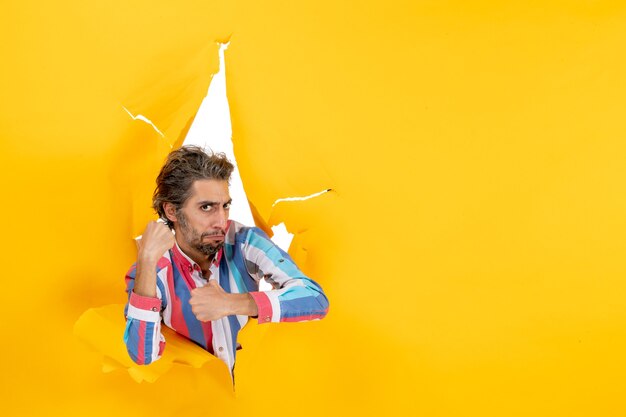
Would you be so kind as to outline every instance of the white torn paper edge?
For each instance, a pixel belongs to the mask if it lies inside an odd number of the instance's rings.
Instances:
[[[140,114],[135,116],[125,107],[123,105],[122,107],[129,115],[133,120],[139,120],[144,122],[148,124],[162,137],[164,137],[164,135],[151,120]]]
[[[331,191],[331,189],[325,189],[325,190],[305,196],[299,197],[292,197],[280,198],[275,201],[272,206],[273,207],[282,202],[304,201],[313,198],[317,197]]]

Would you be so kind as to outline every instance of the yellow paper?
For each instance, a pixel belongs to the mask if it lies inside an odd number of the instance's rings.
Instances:
[[[625,415],[624,362],[626,312],[624,274],[626,147],[624,126],[626,11],[621,2],[371,1],[230,2],[156,1],[62,2],[8,2],[1,18],[0,120],[4,287],[0,385],[4,415],[265,415],[588,416]],[[254,322],[244,330],[236,367],[236,392],[223,390],[221,368],[162,362],[169,370],[147,383],[148,369],[131,376],[124,368],[118,321],[98,333],[101,349],[115,348],[120,355],[107,359],[74,337],[74,325],[92,330],[101,324],[98,307],[126,302],[123,275],[136,257],[133,239],[153,216],[150,201],[156,175],[168,151],[179,146],[217,68],[217,42],[228,40],[227,81],[235,153],[247,194],[264,228],[284,221],[295,236],[292,251],[304,271],[323,286],[331,302],[329,317],[319,322],[259,326]],[[308,195],[327,189],[333,191],[306,201],[272,204],[280,198]],[[134,121],[124,108],[153,122]]]

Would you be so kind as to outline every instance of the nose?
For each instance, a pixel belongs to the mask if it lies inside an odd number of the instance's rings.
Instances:
[[[221,229],[225,229],[228,219],[228,211],[226,210],[222,207],[220,207],[214,218],[214,227],[217,228]]]

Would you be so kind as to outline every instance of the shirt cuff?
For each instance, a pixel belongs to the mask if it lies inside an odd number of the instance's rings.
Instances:
[[[258,314],[258,323],[266,323],[271,322],[273,314],[272,306],[268,296],[263,292],[249,292],[257,306]]]
[[[130,296],[127,314],[127,317],[149,322],[160,322],[160,314],[161,300],[156,297],[146,297],[137,294],[133,291]]]

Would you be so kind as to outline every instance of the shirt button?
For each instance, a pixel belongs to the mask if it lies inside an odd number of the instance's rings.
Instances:
[[[270,320],[270,317],[268,316],[263,319],[267,322],[271,321]]]
[[[151,309],[154,313],[155,311],[156,313],[157,309],[156,307],[152,307]]]
[[[219,347],[218,350],[220,352],[224,351],[223,350],[223,347]]]

